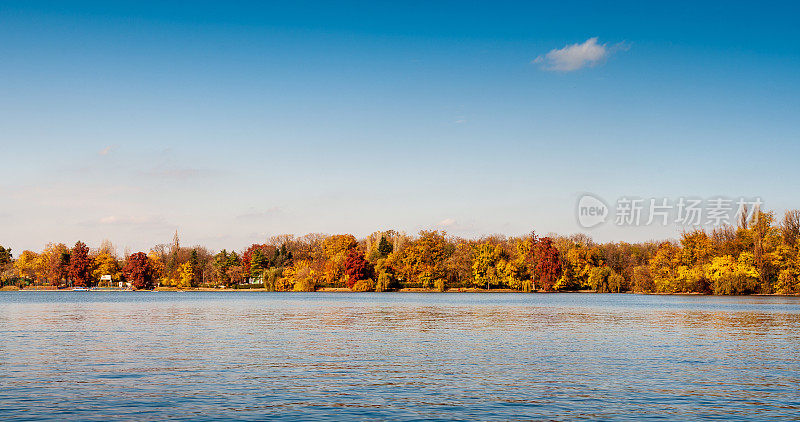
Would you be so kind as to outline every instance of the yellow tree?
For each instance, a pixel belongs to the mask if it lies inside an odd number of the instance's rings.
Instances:
[[[336,286],[342,284],[345,271],[344,265],[347,256],[348,250],[357,246],[357,242],[354,236],[350,235],[331,235],[322,241],[322,259],[323,279],[327,284]]]
[[[194,268],[189,260],[180,266],[178,284],[178,288],[188,288],[193,287],[194,277]]]
[[[477,287],[484,286],[488,289],[493,282],[496,282],[496,272],[495,267],[499,257],[496,253],[494,246],[487,243],[476,245],[473,256],[473,282]]]
[[[681,237],[682,255],[682,260],[685,265],[692,266],[699,264],[704,264],[708,263],[714,254],[713,242],[704,230],[696,230],[691,232],[684,232]]]
[[[707,276],[709,263],[715,255],[715,251],[714,242],[708,234],[703,230],[698,229],[690,232],[683,232],[681,239],[681,264],[678,268],[675,283],[671,290],[679,292],[692,292],[711,293],[710,281]]]
[[[69,257],[70,253],[68,248],[62,243],[49,243],[44,250],[39,256],[39,260],[37,266],[37,271],[40,271],[39,277],[44,279],[52,285],[57,286],[67,278],[68,273]]]
[[[484,286],[488,289],[493,285],[497,286],[504,285],[517,289],[522,289],[521,267],[515,263],[514,260],[501,244],[493,241],[487,241],[476,246],[473,255],[473,281],[474,285],[479,287]]]
[[[316,290],[318,274],[310,260],[303,260],[295,263],[293,266],[291,285],[293,291],[298,291],[311,292]]]
[[[30,280],[35,282],[37,277],[37,268],[38,254],[29,250],[24,250],[14,263],[15,272],[18,277]]]
[[[403,251],[402,265],[400,270],[406,280],[412,283],[419,283],[423,288],[441,287],[442,291],[446,280],[445,261],[453,251],[446,239],[444,232],[434,231],[421,231],[419,238],[406,247]]]
[[[775,293],[782,294],[793,294],[800,293],[800,253],[796,247],[796,243],[785,242],[777,248],[775,255],[775,262],[779,269],[777,281],[774,287]]]
[[[709,269],[709,276],[712,281],[714,293],[725,295],[754,293],[759,288],[759,274],[755,264],[754,255],[749,252],[742,252],[737,260],[729,255],[714,258]]]
[[[119,264],[115,258],[107,252],[101,252],[92,258],[91,272],[93,280],[98,281],[102,276],[111,275],[112,281],[120,279],[121,271]]]
[[[554,287],[556,289],[588,289],[592,287],[589,278],[592,269],[603,266],[604,262],[602,252],[597,246],[586,246],[582,244],[576,244],[567,252],[562,277]]]
[[[317,287],[317,281],[319,277],[318,271],[314,269],[314,263],[310,260],[300,260],[295,262],[290,266],[284,269],[282,276],[276,281],[275,288],[276,291],[315,291]]]
[[[678,284],[678,272],[681,265],[681,251],[679,247],[672,243],[664,242],[659,247],[649,265],[649,271],[654,284],[655,290],[662,293],[672,293],[680,291]]]
[[[165,278],[165,265],[160,254],[155,251],[151,250],[147,256],[151,270],[153,279],[158,281],[159,285],[160,284],[168,285],[168,279]]]
[[[749,226],[752,236],[753,247],[752,252],[755,266],[759,273],[760,291],[763,293],[772,293],[774,281],[777,277],[777,267],[774,262],[776,258],[774,253],[776,248],[781,242],[780,229],[773,226],[775,218],[774,213],[770,212],[762,212],[760,209],[756,208],[751,219]]]
[[[607,292],[619,293],[622,287],[623,281],[624,281],[622,276],[615,272],[608,266],[599,267],[595,267],[590,270],[589,278],[588,280],[593,290],[599,293],[609,293]]]

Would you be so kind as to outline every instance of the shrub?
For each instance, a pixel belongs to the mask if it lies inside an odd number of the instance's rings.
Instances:
[[[800,293],[800,279],[794,274],[790,271],[785,270],[781,270],[779,274],[777,283],[775,287],[776,293],[781,294],[795,294]]]
[[[387,272],[384,269],[379,275],[377,281],[375,285],[375,291],[378,292],[387,291],[393,288],[393,281]]]
[[[364,280],[359,280],[353,285],[352,290],[358,292],[367,292],[375,290],[375,282],[371,279],[366,279]]]

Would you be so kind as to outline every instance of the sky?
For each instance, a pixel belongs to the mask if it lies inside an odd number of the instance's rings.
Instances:
[[[768,210],[800,209],[800,100],[800,4],[787,2],[530,2],[476,1],[330,2],[8,1],[0,3],[0,246],[40,251],[49,242],[100,244],[103,238],[133,252],[169,242],[177,229],[184,244],[237,250],[282,233],[352,233],[359,237],[386,228],[413,233],[432,228],[472,239],[488,234],[585,233],[600,241],[637,241],[678,237],[684,225],[617,225],[613,219],[593,228],[582,227],[575,211],[580,197],[589,193],[612,208],[623,198],[701,198],[761,198]]]

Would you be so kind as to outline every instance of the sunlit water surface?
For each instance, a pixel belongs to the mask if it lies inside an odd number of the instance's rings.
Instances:
[[[575,419],[759,420],[800,418],[800,298],[544,294],[388,294],[213,292],[1,292],[0,297],[0,417],[4,420],[69,419],[92,420],[349,419],[446,420]]]

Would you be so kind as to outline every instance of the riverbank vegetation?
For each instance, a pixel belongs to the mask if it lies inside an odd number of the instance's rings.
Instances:
[[[262,244],[254,244],[241,251],[211,251],[201,246],[187,247],[181,245],[177,232],[171,244],[159,244],[147,251],[118,256],[112,244],[107,241],[92,251],[81,241],[70,248],[60,243],[50,243],[40,252],[24,251],[15,258],[9,248],[0,247],[0,278],[4,285],[31,288],[46,286],[127,286],[134,289],[151,289],[158,286],[185,289],[203,287],[258,288],[276,291],[314,291],[323,288],[348,288],[354,291],[385,291],[401,289],[510,289],[518,291],[571,291],[726,294],[800,294],[800,210],[788,211],[779,222],[773,213],[756,210],[751,219],[741,219],[736,226],[727,226],[708,231],[701,230],[687,231],[676,241],[632,243],[618,242],[596,243],[586,235],[563,236],[531,234],[519,237],[489,236],[477,240],[454,237],[439,231],[423,231],[414,237],[392,230],[376,232],[362,239],[349,235],[310,234],[300,237],[285,235],[273,237]]]

